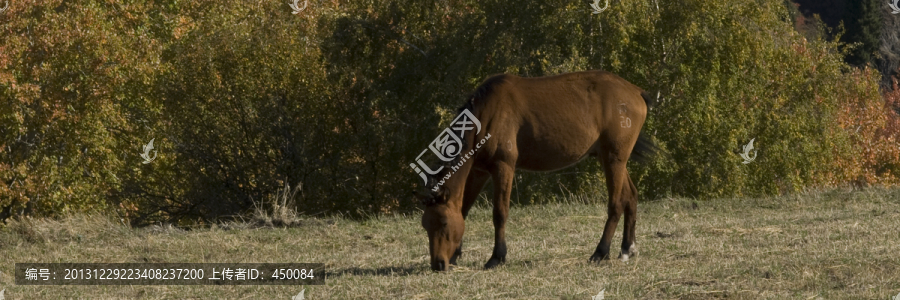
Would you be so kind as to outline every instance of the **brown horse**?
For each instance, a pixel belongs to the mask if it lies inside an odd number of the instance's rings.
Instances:
[[[460,155],[442,169],[442,184],[429,194],[415,193],[426,206],[421,222],[428,234],[432,270],[446,270],[461,256],[461,240],[465,228],[464,221],[475,200],[489,178],[494,182],[493,217],[495,243],[492,255],[484,267],[491,268],[505,262],[507,252],[505,233],[511,191],[515,170],[550,171],[568,167],[591,155],[602,162],[609,194],[608,216],[602,236],[590,261],[609,259],[610,246],[620,216],[625,213],[621,259],[626,260],[634,254],[637,191],[626,170],[626,164],[633,150],[637,157],[654,152],[655,146],[639,134],[651,102],[647,94],[640,88],[609,72],[588,71],[537,78],[525,78],[512,75],[497,75],[488,79],[478,87],[460,111],[468,110],[480,123],[480,131],[471,131],[462,138],[462,152],[470,155]],[[429,190],[436,186],[434,181],[429,184]]]

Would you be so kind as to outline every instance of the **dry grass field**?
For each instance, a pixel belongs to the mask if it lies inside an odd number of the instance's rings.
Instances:
[[[668,199],[640,202],[637,239],[639,254],[628,262],[613,260],[594,265],[587,262],[598,240],[606,216],[604,203],[573,203],[511,208],[508,230],[509,254],[507,264],[489,272],[480,268],[493,250],[490,210],[483,200],[469,217],[460,266],[446,274],[429,271],[425,233],[417,215],[377,217],[364,221],[341,219],[305,218],[287,229],[234,224],[187,230],[164,226],[134,229],[103,216],[73,216],[60,220],[26,220],[10,222],[0,230],[0,289],[5,289],[6,299],[289,299],[305,288],[305,299],[587,299],[603,290],[606,299],[890,299],[900,292],[900,190],[868,189],[823,191],[783,197],[719,199]],[[308,262],[325,263],[326,284],[313,286],[17,286],[10,275],[15,262]]]

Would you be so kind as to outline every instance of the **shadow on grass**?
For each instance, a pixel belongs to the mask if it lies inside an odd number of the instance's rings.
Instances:
[[[425,265],[414,264],[403,266],[392,266],[377,268],[360,268],[356,267],[333,270],[329,270],[326,274],[327,278],[331,278],[340,277],[348,275],[367,276],[406,276],[423,274],[431,272]]]

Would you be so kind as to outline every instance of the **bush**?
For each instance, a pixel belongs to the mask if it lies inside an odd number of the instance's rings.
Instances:
[[[14,4],[0,19],[0,63],[0,114],[0,218],[18,214],[53,215],[68,211],[115,210],[135,223],[206,221],[245,213],[289,183],[304,186],[295,199],[301,213],[342,213],[354,216],[412,210],[417,206],[408,193],[420,182],[408,165],[447,122],[469,92],[492,73],[538,76],[593,69],[609,70],[662,97],[644,127],[668,153],[646,164],[631,164],[630,171],[645,199],[673,195],[704,197],[780,194],[805,188],[849,183],[895,183],[897,118],[884,109],[877,88],[877,71],[850,71],[839,44],[801,36],[791,28],[791,16],[781,0],[758,0],[744,6],[725,1],[613,1],[605,12],[593,15],[583,1],[457,1],[430,3],[404,1],[331,3],[311,1],[305,11],[294,15],[286,4],[162,1]],[[522,203],[552,202],[573,194],[604,192],[599,162],[589,161],[555,174],[518,174],[513,200]],[[751,138],[760,152],[755,162],[745,165],[738,154]],[[141,147],[153,138],[158,158],[142,165]]]

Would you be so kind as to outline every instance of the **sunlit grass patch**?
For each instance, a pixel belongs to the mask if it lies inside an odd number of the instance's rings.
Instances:
[[[0,231],[0,257],[10,258],[0,263],[0,289],[6,288],[6,299],[46,298],[139,299],[288,299],[304,288],[307,299],[589,299],[603,289],[606,299],[699,299],[722,298],[753,299],[887,299],[900,292],[900,242],[896,224],[900,216],[900,190],[868,189],[859,191],[835,190],[780,197],[711,199],[668,199],[640,202],[636,244],[640,252],[628,262],[613,260],[595,264],[586,262],[599,239],[605,217],[605,204],[580,201],[512,208],[507,230],[509,251],[507,263],[494,271],[481,269],[494,247],[490,208],[482,199],[467,219],[463,255],[454,271],[438,274],[428,269],[427,238],[417,215],[375,216],[363,221],[335,218],[298,217],[304,221],[289,227],[245,227],[179,228],[165,225],[134,229],[113,218],[96,215],[77,215],[59,219],[29,219],[10,221]],[[304,262],[325,264],[326,285],[318,286],[15,286],[11,275],[14,262]],[[612,254],[617,255],[621,229]]]

